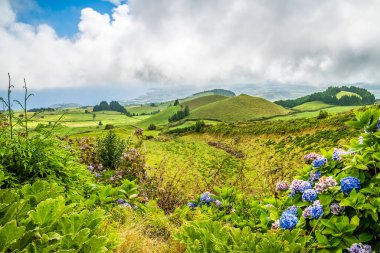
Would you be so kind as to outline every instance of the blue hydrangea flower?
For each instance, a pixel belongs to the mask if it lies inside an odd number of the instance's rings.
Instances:
[[[298,222],[298,218],[294,215],[288,212],[284,212],[281,216],[280,221],[280,227],[283,229],[291,229],[295,228]]]
[[[116,203],[119,204],[123,204],[127,202],[127,201],[121,198],[117,199]]]
[[[321,172],[319,171],[311,171],[310,174],[309,181],[311,182],[319,180],[321,176]]]
[[[323,208],[320,204],[319,201],[316,201],[312,204],[314,205],[309,206],[304,209],[303,214],[302,214],[304,218],[313,219],[318,219],[323,216],[324,212],[323,213]]]
[[[188,202],[187,206],[188,204],[188,207],[192,208],[196,208],[197,206],[197,204],[193,202]]]
[[[322,167],[327,164],[328,161],[326,160],[328,159],[322,156],[321,156],[317,158],[313,161],[313,166],[314,168],[318,168]]]
[[[291,206],[287,208],[284,212],[289,213],[296,216],[297,218],[299,214],[298,213],[298,207],[296,206]]]
[[[303,192],[302,197],[303,201],[312,202],[316,200],[318,196],[318,194],[316,190],[312,189],[308,189]]]
[[[349,154],[349,153],[341,149],[339,149],[335,148],[333,154],[332,160],[337,161],[341,161],[342,157],[341,159],[341,155],[345,155]]]
[[[354,188],[357,192],[361,189],[361,187],[360,180],[357,178],[348,176],[348,177],[343,178],[340,183],[342,192],[348,195],[348,193],[349,195]]]
[[[205,203],[209,203],[213,201],[213,199],[210,195],[210,192],[206,192],[202,194],[201,193],[200,200],[201,202]]]
[[[352,244],[350,248],[347,250],[351,253],[372,253],[372,249],[370,245],[364,245],[361,243],[356,243]]]

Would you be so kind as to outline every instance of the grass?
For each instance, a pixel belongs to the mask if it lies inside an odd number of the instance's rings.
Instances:
[[[196,119],[209,119],[234,122],[239,121],[243,121],[257,119],[279,115],[284,115],[290,112],[286,109],[269,101],[262,98],[249,96],[244,94],[238,96],[229,98],[202,106],[190,112],[190,116],[187,118]]]
[[[137,126],[144,128],[148,127],[150,124],[154,124],[158,126],[160,126],[168,124],[168,118],[182,108],[179,106],[172,106],[162,111],[147,118],[146,119],[139,122],[138,122]]]
[[[336,94],[336,97],[339,99],[344,96],[356,96],[360,98],[362,98],[361,96],[355,93],[347,91],[340,91],[340,92]]]
[[[310,102],[307,102],[298,106],[297,106],[291,109],[295,109],[301,111],[317,110],[325,108],[331,107],[334,105],[330,105],[325,103],[321,101],[314,101]]]
[[[319,113],[319,110],[315,110],[317,111],[307,112],[301,112],[289,115],[276,117],[269,120],[287,120],[300,118],[304,118],[317,117]],[[334,114],[348,111],[362,107],[360,106],[333,106],[335,107],[331,107],[323,109],[323,110],[329,112],[327,113]]]
[[[165,104],[159,104],[155,106],[145,105],[130,106],[126,107],[127,111],[128,111],[135,114],[140,114],[142,113],[149,114],[156,111],[160,110],[160,111],[164,110],[169,106]]]
[[[203,96],[194,98],[194,99],[183,102],[180,103],[185,106],[189,106],[190,110],[193,110],[205,105],[208,104],[226,99],[229,97],[218,95],[209,95],[207,96]]]

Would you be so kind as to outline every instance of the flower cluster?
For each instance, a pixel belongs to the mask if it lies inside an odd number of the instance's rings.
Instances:
[[[298,215],[298,207],[293,205],[293,206],[288,207],[284,212],[285,213],[289,213],[297,217],[298,217],[299,213]]]
[[[318,194],[316,190],[312,189],[308,189],[303,192],[302,197],[303,201],[312,202],[316,200],[317,200]]]
[[[289,184],[288,182],[283,180],[284,181],[280,181],[276,183],[276,191],[285,191],[289,189]]]
[[[356,243],[352,244],[350,248],[347,250],[351,253],[372,253],[372,249],[370,245],[364,245],[361,243]]]
[[[120,198],[115,202],[117,203],[119,207],[127,207],[131,208],[131,205],[125,200],[121,198]]]
[[[188,204],[188,207],[192,208],[196,208],[197,206],[197,204],[193,202],[188,202],[187,206]]]
[[[310,189],[312,188],[310,182],[301,180],[293,180],[291,186],[290,185],[291,195],[293,195],[297,193],[303,193],[306,189]]]
[[[106,171],[106,170],[103,166],[102,164],[98,164],[97,166],[95,165],[96,166],[91,165],[87,166],[87,169],[97,177],[101,177],[101,173],[107,172]]]
[[[283,212],[280,219],[279,224],[280,222],[280,227],[283,229],[293,229],[298,223],[298,218],[294,215],[289,212]]]
[[[304,159],[305,163],[309,164],[314,160],[320,156],[320,155],[314,152],[310,153],[304,156]]]
[[[312,162],[314,168],[318,168],[322,167],[326,165],[328,161],[327,158],[323,157],[324,156],[321,156],[317,157],[315,160],[314,158],[313,164]]]
[[[348,177],[343,178],[340,183],[342,192],[348,195],[354,189],[357,191],[359,191],[361,188],[360,180],[354,177],[352,177],[348,176]]]
[[[332,203],[330,206],[331,213],[335,215],[339,215],[344,212],[345,208],[344,206],[340,206],[339,203]]]
[[[323,208],[320,204],[319,201],[316,201],[312,204],[314,205],[309,206],[304,209],[303,214],[302,214],[304,218],[313,219],[318,219],[323,216]]]
[[[341,149],[339,149],[335,148],[333,153],[332,160],[337,161],[341,161],[342,157],[341,159],[341,155],[345,155],[349,154],[349,153]]]
[[[308,181],[313,182],[319,180],[321,176],[321,172],[317,171],[311,171],[309,176],[310,176]]]
[[[198,201],[189,201],[187,205],[191,208],[195,208],[199,206],[206,205],[204,204],[209,205],[212,203],[214,203],[216,207],[218,207],[222,206],[222,202],[211,197],[211,196],[210,192],[204,192],[204,193],[200,195],[199,200],[199,204]]]
[[[201,202],[206,203],[210,203],[214,200],[213,199],[210,195],[210,192],[206,192],[202,194],[201,193],[200,200]]]
[[[336,186],[337,184],[336,180],[333,177],[329,176],[324,176],[319,179],[319,180],[315,185],[315,190],[319,193],[326,191],[330,188]]]

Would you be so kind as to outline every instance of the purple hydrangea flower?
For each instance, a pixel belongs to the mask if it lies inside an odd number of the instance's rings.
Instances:
[[[352,177],[348,176],[348,177],[343,178],[340,183],[342,192],[346,194],[346,195],[350,194],[353,189],[354,189],[358,192],[361,188],[360,180],[354,177]]]
[[[315,190],[319,193],[326,191],[330,188],[336,186],[337,184],[336,180],[333,177],[329,176],[324,176],[319,179],[319,180],[315,185]]]
[[[344,212],[345,208],[344,206],[340,206],[339,203],[332,203],[330,206],[331,213],[335,215],[339,215]]]
[[[288,212],[284,212],[281,216],[280,221],[280,227],[283,229],[290,229],[290,230],[294,228],[298,223],[298,218],[294,215]]]
[[[356,243],[352,244],[350,248],[347,250],[351,253],[372,253],[372,249],[370,245],[364,245],[361,243]]]
[[[284,213],[286,212],[296,216],[297,218],[299,214],[298,213],[298,207],[293,205],[293,206],[288,207],[284,212]]]
[[[303,201],[312,202],[316,200],[318,196],[318,194],[316,190],[312,189],[308,189],[303,192],[302,197]]]
[[[303,193],[306,189],[310,189],[312,188],[310,182],[301,180],[293,180],[291,186],[290,185],[291,194],[293,195],[297,193]]]
[[[87,167],[89,171],[93,171],[94,169],[95,168],[91,165],[90,165]]]
[[[328,161],[327,158],[323,157],[324,156],[321,156],[317,157],[315,160],[314,158],[313,165],[314,168],[318,168],[322,167],[326,165]]]
[[[320,156],[320,155],[314,152],[310,153],[304,156],[304,159],[305,163],[309,164],[314,160]]]
[[[197,204],[193,202],[188,202],[187,206],[188,204],[188,207],[192,208],[196,208],[197,206]]]
[[[215,200],[214,202],[217,207],[219,207],[223,204],[218,200]]]
[[[276,183],[276,191],[285,191],[289,189],[289,183],[287,181],[283,180]]]
[[[349,153],[341,149],[336,149],[335,147],[333,154],[332,160],[337,161],[341,161],[342,157],[341,159],[341,155],[345,155],[349,154]]]
[[[122,204],[126,203],[126,200],[125,200],[121,198],[120,198],[118,199],[117,199],[116,203],[118,204]]]
[[[319,180],[321,176],[321,172],[319,171],[311,171],[310,174],[309,181],[311,182]]]
[[[202,194],[201,193],[200,200],[201,202],[205,203],[209,203],[213,201],[213,199],[210,195],[210,192],[206,192]]]

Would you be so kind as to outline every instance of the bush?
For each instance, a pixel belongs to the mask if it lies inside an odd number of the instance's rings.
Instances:
[[[319,113],[319,116],[318,114],[317,119],[323,119],[328,117],[328,112],[323,110],[322,109]]]
[[[148,130],[156,130],[157,128],[157,126],[153,124],[151,124],[148,126]]]
[[[106,124],[104,129],[107,130],[114,129],[114,125],[110,124]]]
[[[198,133],[203,131],[203,130],[206,125],[204,122],[205,121],[198,121],[200,120],[196,121],[195,128],[195,132],[199,132]]]
[[[110,130],[104,138],[102,138],[98,139],[97,144],[97,153],[102,164],[107,167],[113,169],[117,168],[117,167],[120,163],[121,157],[123,152],[126,147],[126,142],[119,138],[114,131],[115,130]]]

